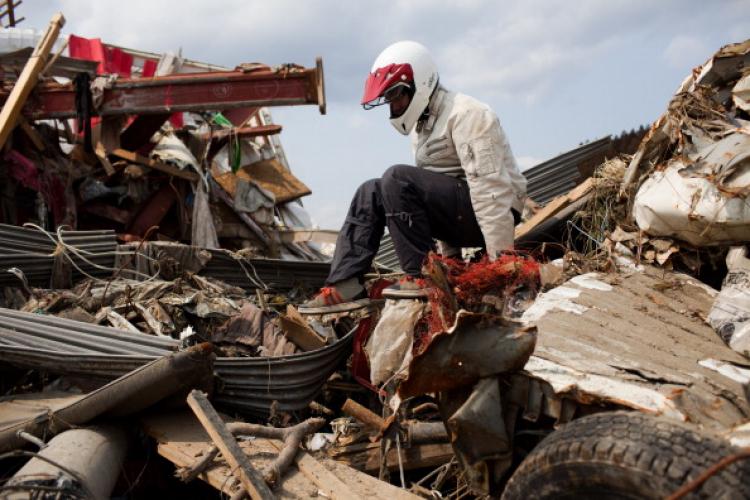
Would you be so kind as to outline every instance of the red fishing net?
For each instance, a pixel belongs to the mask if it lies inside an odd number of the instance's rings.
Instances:
[[[474,312],[489,312],[502,313],[503,305],[508,298],[521,288],[537,289],[539,282],[539,263],[530,256],[511,254],[502,255],[492,262],[486,257],[479,261],[467,263],[463,261],[430,254],[424,268],[426,279],[431,287],[428,299],[430,306],[428,313],[415,329],[415,337],[414,350],[416,354],[422,351],[429,343],[434,334],[447,330],[454,323],[457,310],[462,309]]]

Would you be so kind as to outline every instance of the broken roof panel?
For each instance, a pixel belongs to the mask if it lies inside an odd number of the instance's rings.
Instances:
[[[537,203],[544,204],[558,196],[566,193],[582,181],[579,165],[594,157],[602,155],[610,147],[611,141],[610,135],[598,140],[593,141],[566,152],[523,171],[523,175],[527,178],[527,195]]]
[[[720,366],[746,367],[746,360],[725,346],[704,319],[713,302],[715,291],[686,276],[647,268],[644,272],[614,275],[590,274],[578,276],[540,296],[522,318],[535,323],[538,329],[538,339],[535,352],[525,369],[529,376],[548,382],[558,396],[572,398],[583,404],[613,404],[693,422],[713,428],[732,427],[750,418],[750,406],[745,398],[742,383],[705,361],[709,358],[720,360]]]

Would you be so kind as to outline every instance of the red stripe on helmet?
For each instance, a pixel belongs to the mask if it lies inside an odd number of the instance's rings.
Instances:
[[[361,104],[365,104],[379,98],[390,87],[396,83],[401,82],[412,82],[414,78],[412,68],[410,64],[390,64],[390,65],[380,68],[369,74],[365,84],[364,93]]]

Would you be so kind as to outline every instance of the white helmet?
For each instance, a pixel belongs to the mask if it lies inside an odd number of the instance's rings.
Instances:
[[[412,96],[409,105],[399,116],[391,116],[390,121],[399,132],[405,135],[409,134],[428,105],[431,96],[438,83],[439,76],[434,61],[426,48],[419,43],[412,41],[401,41],[391,45],[381,52],[374,62],[370,73],[366,82],[362,102],[363,107],[367,109],[387,103],[391,100],[387,94],[397,89],[405,90]]]

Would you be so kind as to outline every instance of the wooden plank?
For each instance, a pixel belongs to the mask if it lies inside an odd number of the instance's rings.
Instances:
[[[170,413],[161,413],[145,417],[142,421],[145,432],[158,442],[157,453],[179,467],[186,467],[194,464],[211,444],[210,439],[193,414],[187,411]],[[324,456],[317,458],[318,463],[330,471],[339,481],[344,482],[357,497],[387,500],[415,500],[419,498],[405,490],[384,482]],[[299,462],[310,462],[305,457],[298,456],[297,467],[290,468],[281,479],[274,492],[279,499],[302,500],[317,496],[326,498],[318,494],[320,487],[299,469]],[[257,470],[263,470],[270,465],[283,444],[281,441],[258,438],[250,441],[243,441],[239,444]],[[236,490],[230,468],[223,459],[218,458],[207,470],[197,477],[230,497]],[[319,477],[329,477],[322,472]],[[312,467],[305,467],[309,471],[313,470]]]
[[[577,201],[587,194],[591,189],[593,185],[593,178],[588,178],[568,193],[552,200],[528,220],[517,227],[515,231],[515,238],[517,239],[522,237],[544,221],[550,218],[568,206]]]
[[[141,155],[135,152],[119,148],[110,152],[110,154],[119,158],[165,173],[172,176],[182,178],[192,182],[198,181],[201,177],[195,172],[180,169],[174,166]]]
[[[332,448],[328,453],[333,459],[363,472],[374,474],[380,470],[380,443],[360,443],[341,448]],[[438,443],[436,444],[427,444],[413,445],[408,448],[402,448],[402,463],[405,470],[410,470],[423,468],[436,467],[446,463],[455,455],[451,445],[447,443]],[[397,450],[394,445],[389,451],[387,458],[387,466],[390,471],[399,470],[399,464]]]
[[[238,178],[243,179],[247,179],[257,184],[262,188],[273,193],[277,204],[285,203],[307,195],[311,194],[311,190],[280,163],[276,158],[272,159],[260,161],[249,165],[243,166],[237,173]]]
[[[49,26],[25,66],[0,112],[0,149],[4,146],[10,134],[15,127],[21,111],[30,93],[37,83],[39,75],[43,68],[62,27],[65,23],[65,17],[60,13],[56,13],[52,18]]]
[[[304,351],[310,351],[324,347],[326,344],[325,339],[312,329],[302,317],[295,307],[290,304],[287,306],[286,315],[280,317],[281,324],[283,331],[287,338]]]
[[[252,499],[266,500],[275,498],[259,472],[254,468],[241,448],[203,392],[193,389],[187,399],[188,404],[211,438],[233,470],[238,472],[241,483]]]
[[[302,450],[297,456],[295,460],[297,466],[302,473],[311,481],[330,499],[337,500],[359,499],[364,497],[357,494],[345,483],[338,477],[322,465],[313,457]],[[272,445],[280,452],[284,444],[277,441],[272,441]]]
[[[41,137],[37,131],[30,125],[26,119],[20,116],[16,119],[18,124],[27,136],[38,150],[43,152],[47,149]]]
[[[202,140],[212,140],[217,141],[223,139],[227,139],[231,136],[242,137],[253,137],[273,135],[279,134],[282,130],[282,126],[277,124],[272,124],[268,125],[264,125],[251,127],[237,127],[229,129],[221,129],[208,133],[204,133],[200,135]]]
[[[334,244],[337,242],[339,230],[312,229],[306,228],[289,228],[287,229],[279,229],[277,232],[282,243],[294,243],[311,242],[325,244]]]

